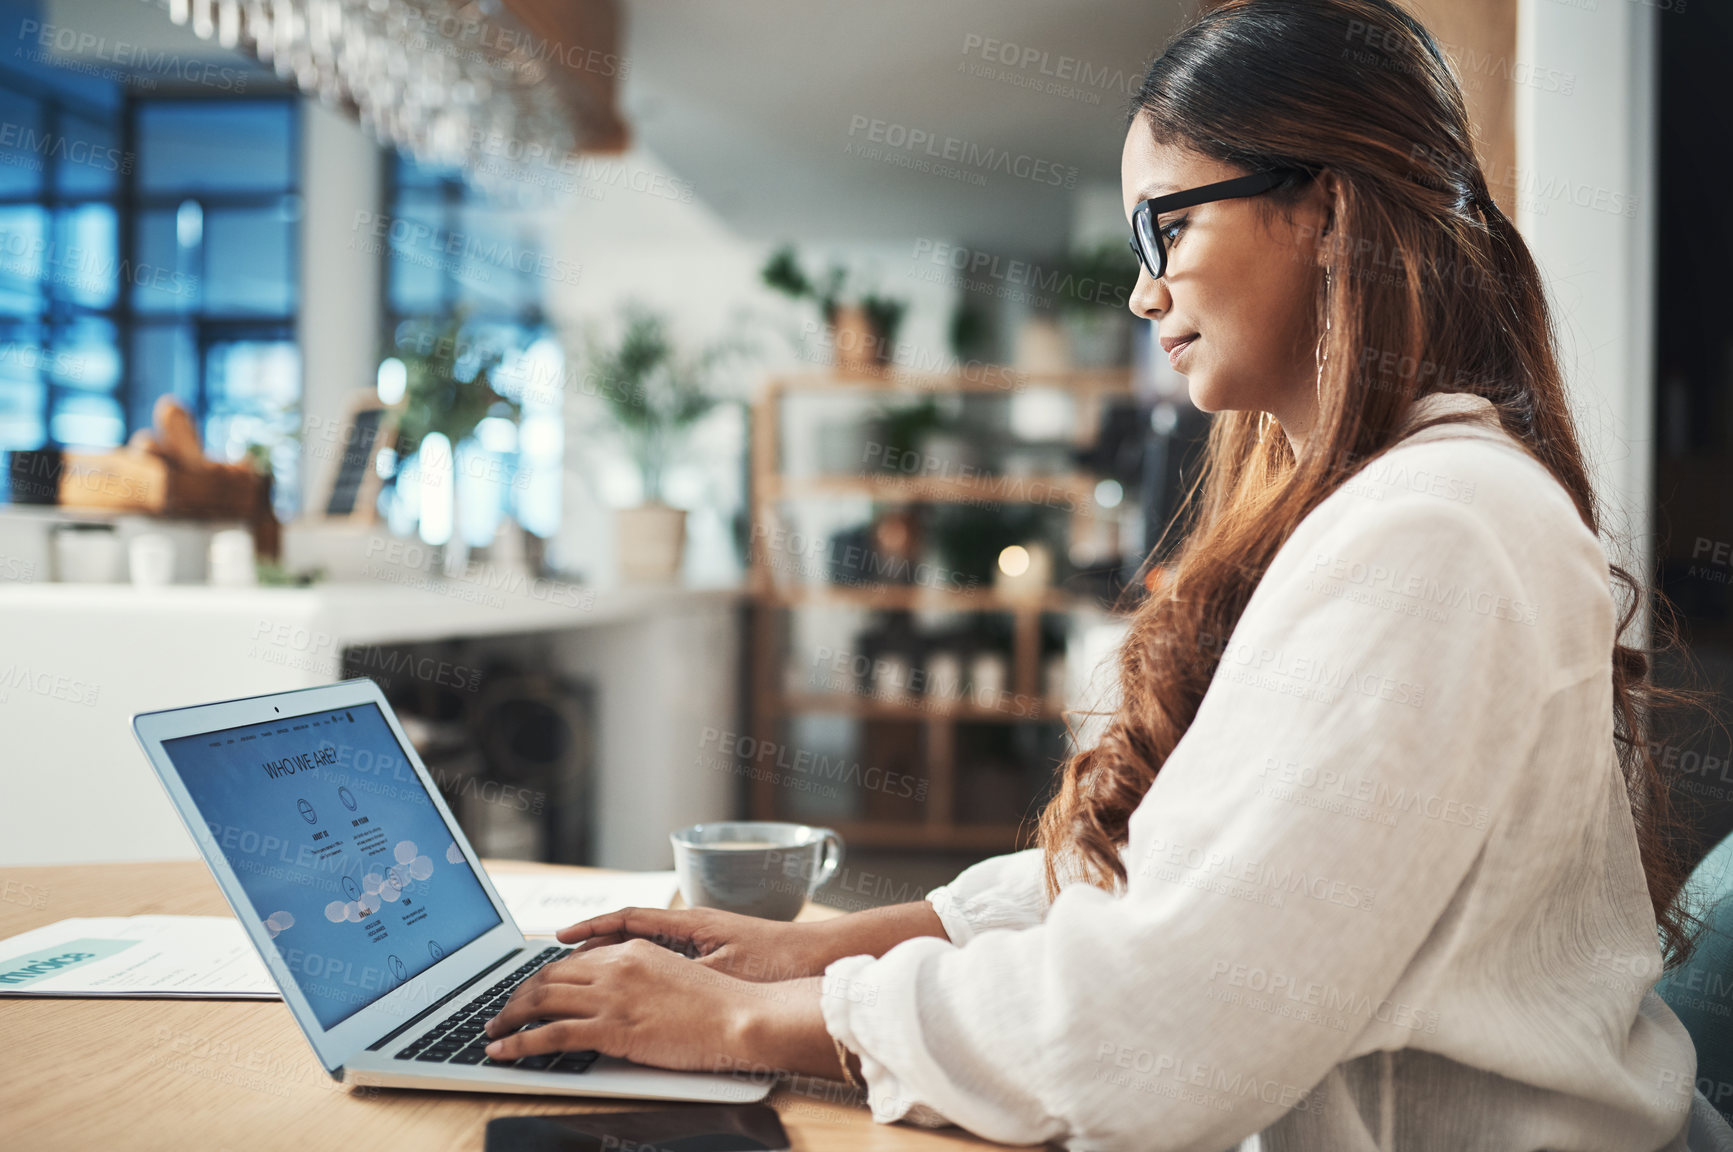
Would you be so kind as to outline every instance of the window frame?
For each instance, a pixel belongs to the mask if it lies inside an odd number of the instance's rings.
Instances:
[[[125,160],[106,191],[62,190],[59,169],[73,162],[66,154],[43,156],[33,191],[0,193],[0,207],[34,210],[42,216],[45,242],[62,245],[61,222],[67,213],[90,206],[105,208],[113,221],[113,246],[101,249],[101,261],[112,264],[104,285],[107,305],[81,303],[50,257],[33,280],[20,279],[20,296],[34,303],[0,315],[0,330],[19,334],[20,350],[28,333],[35,335],[35,365],[14,374],[24,382],[24,404],[41,433],[36,448],[100,447],[57,436],[56,422],[71,401],[99,394],[118,408],[122,445],[137,430],[151,425],[151,410],[160,392],[153,384],[149,396],[136,342],[146,332],[183,332],[192,341],[191,396],[174,392],[187,405],[204,442],[213,416],[247,410],[230,396],[216,396],[210,369],[211,348],[243,337],[300,345],[299,316],[305,279],[302,254],[305,109],[302,97],[294,91],[265,89],[241,96],[185,90],[140,94],[117,87],[109,104],[102,99],[105,89],[57,83],[29,71],[0,64],[0,88],[34,106],[37,130],[44,139],[61,139],[67,120],[98,125]],[[225,210],[292,209],[283,261],[287,290],[283,308],[252,312],[212,310],[208,294],[207,243],[201,240],[196,258],[199,294],[193,307],[162,311],[139,307],[133,275],[142,265],[141,223],[146,212],[176,212],[186,200],[195,200],[207,217]],[[285,185],[269,190],[200,189],[177,192],[146,191],[140,146],[142,119],[155,107],[241,106],[276,106],[287,119]],[[118,368],[116,380],[105,390],[56,379],[65,346],[59,337],[92,320],[108,327]],[[295,383],[293,409],[297,423],[305,386],[304,367]],[[293,498],[292,484],[281,494]]]

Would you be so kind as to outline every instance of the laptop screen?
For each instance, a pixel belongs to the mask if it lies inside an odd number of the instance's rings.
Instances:
[[[327,1030],[502,922],[377,705],[364,705],[163,741],[163,747],[321,1026]]]

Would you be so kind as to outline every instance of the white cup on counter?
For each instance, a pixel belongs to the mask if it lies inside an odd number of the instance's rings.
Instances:
[[[212,535],[209,547],[208,584],[221,587],[244,587],[257,585],[257,572],[252,534],[247,528],[224,529]]]
[[[137,587],[161,587],[172,583],[176,560],[176,550],[172,538],[160,533],[142,533],[133,537],[128,544],[129,571],[132,583]]]
[[[124,551],[113,525],[104,523],[74,523],[60,525],[54,529],[52,538],[56,581],[67,583],[113,583],[121,581]]]

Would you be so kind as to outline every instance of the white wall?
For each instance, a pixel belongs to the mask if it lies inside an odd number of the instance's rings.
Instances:
[[[1616,557],[1647,574],[1652,557],[1651,522],[1654,395],[1653,278],[1657,20],[1678,18],[1646,4],[1609,0],[1588,8],[1546,0],[1520,0],[1517,55],[1537,75],[1558,80],[1517,86],[1518,223],[1545,275],[1558,323],[1564,369],[1598,493],[1605,507],[1603,533]]]
[[[696,343],[734,333],[742,309],[767,322],[792,321],[797,329],[811,309],[792,305],[760,284],[758,271],[778,241],[744,239],[733,234],[704,203],[704,190],[680,179],[651,154],[636,149],[619,157],[584,157],[570,184],[584,193],[563,195],[550,211],[549,241],[552,255],[582,265],[576,284],[550,283],[547,308],[554,319],[575,333],[586,320],[608,320],[622,301],[635,298],[671,315],[679,337]],[[882,291],[911,300],[901,338],[942,347],[954,294],[951,288],[910,277],[912,242],[797,246],[809,271],[818,272],[833,257],[876,278]],[[765,341],[766,365],[787,366],[799,363],[788,344]]]
[[[643,302],[670,318],[676,339],[691,348],[744,332],[754,335],[760,354],[750,375],[755,383],[776,370],[819,367],[824,361],[802,360],[790,338],[815,322],[815,309],[789,301],[761,286],[759,271],[777,241],[740,239],[704,205],[704,191],[675,176],[654,156],[640,149],[615,157],[588,157],[563,167],[557,201],[548,211],[547,232],[551,256],[582,267],[575,283],[550,282],[546,306],[573,357],[566,396],[566,483],[562,496],[562,529],[556,551],[560,562],[606,584],[613,579],[611,503],[618,501],[598,488],[596,470],[618,454],[597,430],[595,405],[579,393],[581,335],[587,325],[609,326],[626,300]],[[873,278],[880,290],[911,302],[898,341],[912,342],[925,357],[948,348],[947,334],[956,291],[947,283],[921,280],[909,243],[797,246],[808,272],[819,273],[833,258]],[[804,353],[809,358],[823,351],[809,341]]]

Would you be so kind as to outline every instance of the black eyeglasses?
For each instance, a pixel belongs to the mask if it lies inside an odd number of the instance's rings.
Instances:
[[[1152,278],[1159,279],[1166,273],[1166,241],[1162,230],[1156,227],[1155,218],[1162,213],[1222,200],[1258,195],[1274,188],[1290,176],[1305,174],[1299,169],[1273,169],[1141,201],[1133,210],[1131,249]]]

